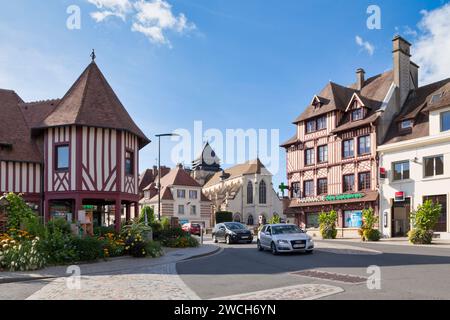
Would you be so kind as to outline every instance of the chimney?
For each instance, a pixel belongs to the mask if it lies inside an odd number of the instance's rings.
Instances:
[[[410,56],[411,58],[410,50],[411,44],[401,37],[402,36],[396,35],[393,40],[393,61],[394,83],[398,88],[399,108],[402,107],[408,95],[410,90],[414,88],[413,84],[411,80],[411,65]]]
[[[357,90],[360,91],[361,91],[364,86],[365,78],[365,73],[364,69],[360,68],[359,67],[356,71],[356,78]]]

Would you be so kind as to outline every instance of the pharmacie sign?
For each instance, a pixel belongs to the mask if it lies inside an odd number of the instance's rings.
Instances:
[[[346,194],[332,195],[328,195],[313,197],[309,197],[298,199],[299,204],[300,203],[308,203],[321,202],[334,201],[347,200],[356,199],[360,199],[365,197],[365,193],[355,193],[351,194]]]

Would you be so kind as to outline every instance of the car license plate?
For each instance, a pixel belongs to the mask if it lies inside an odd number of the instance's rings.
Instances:
[[[240,238],[244,239],[248,239],[250,237],[248,236],[243,236]]]
[[[293,245],[293,248],[303,248],[306,246],[303,244],[297,244]]]

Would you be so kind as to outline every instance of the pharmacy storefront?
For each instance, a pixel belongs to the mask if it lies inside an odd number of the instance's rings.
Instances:
[[[349,193],[338,195],[328,195],[295,199],[291,199],[288,208],[284,211],[288,218],[295,218],[296,223],[301,227],[306,229],[309,234],[318,236],[320,234],[319,229],[319,214],[322,212],[328,212],[332,210],[336,211],[338,215],[337,227],[338,233],[338,237],[343,238],[359,238],[358,230],[362,225],[362,210],[372,207],[375,213],[378,214],[378,195],[377,191],[367,191],[369,192]]]

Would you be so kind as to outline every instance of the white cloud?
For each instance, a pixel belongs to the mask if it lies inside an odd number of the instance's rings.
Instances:
[[[91,13],[91,17],[97,22],[101,22],[108,17],[113,16],[118,17],[125,21],[127,14],[131,10],[132,6],[129,0],[86,0],[90,3],[96,6],[101,11],[98,11]]]
[[[375,48],[374,45],[373,45],[367,41],[364,41],[361,37],[357,35],[355,38],[356,44],[360,46],[365,50],[369,53],[368,54],[372,56],[374,52]]]
[[[175,15],[172,11],[172,7],[166,0],[137,0],[133,1],[129,0],[86,0],[90,3],[95,5],[100,10],[91,13],[91,17],[97,22],[103,22],[106,18],[114,16],[118,17],[125,21],[128,15],[133,14],[133,22],[130,29],[134,32],[139,32],[146,36],[153,43],[170,45],[170,41],[166,37],[165,32],[170,31],[181,34],[181,33],[195,29],[195,25],[187,20],[186,16],[182,13]]]
[[[419,72],[421,85],[441,80],[450,77],[450,15],[450,3],[443,6],[432,11],[422,11],[421,13],[423,16],[418,25],[421,32],[418,38],[415,42],[412,48],[413,54],[413,60],[421,67]]]
[[[133,4],[137,12],[135,16],[135,20],[132,26],[132,31],[140,32],[147,36],[152,42],[162,44],[171,44],[164,35],[164,31],[168,30],[180,33],[194,29],[195,29],[195,25],[187,21],[187,19],[183,13],[181,13],[176,17],[172,12],[172,6],[167,2],[163,0],[152,0],[148,2],[141,0]]]

